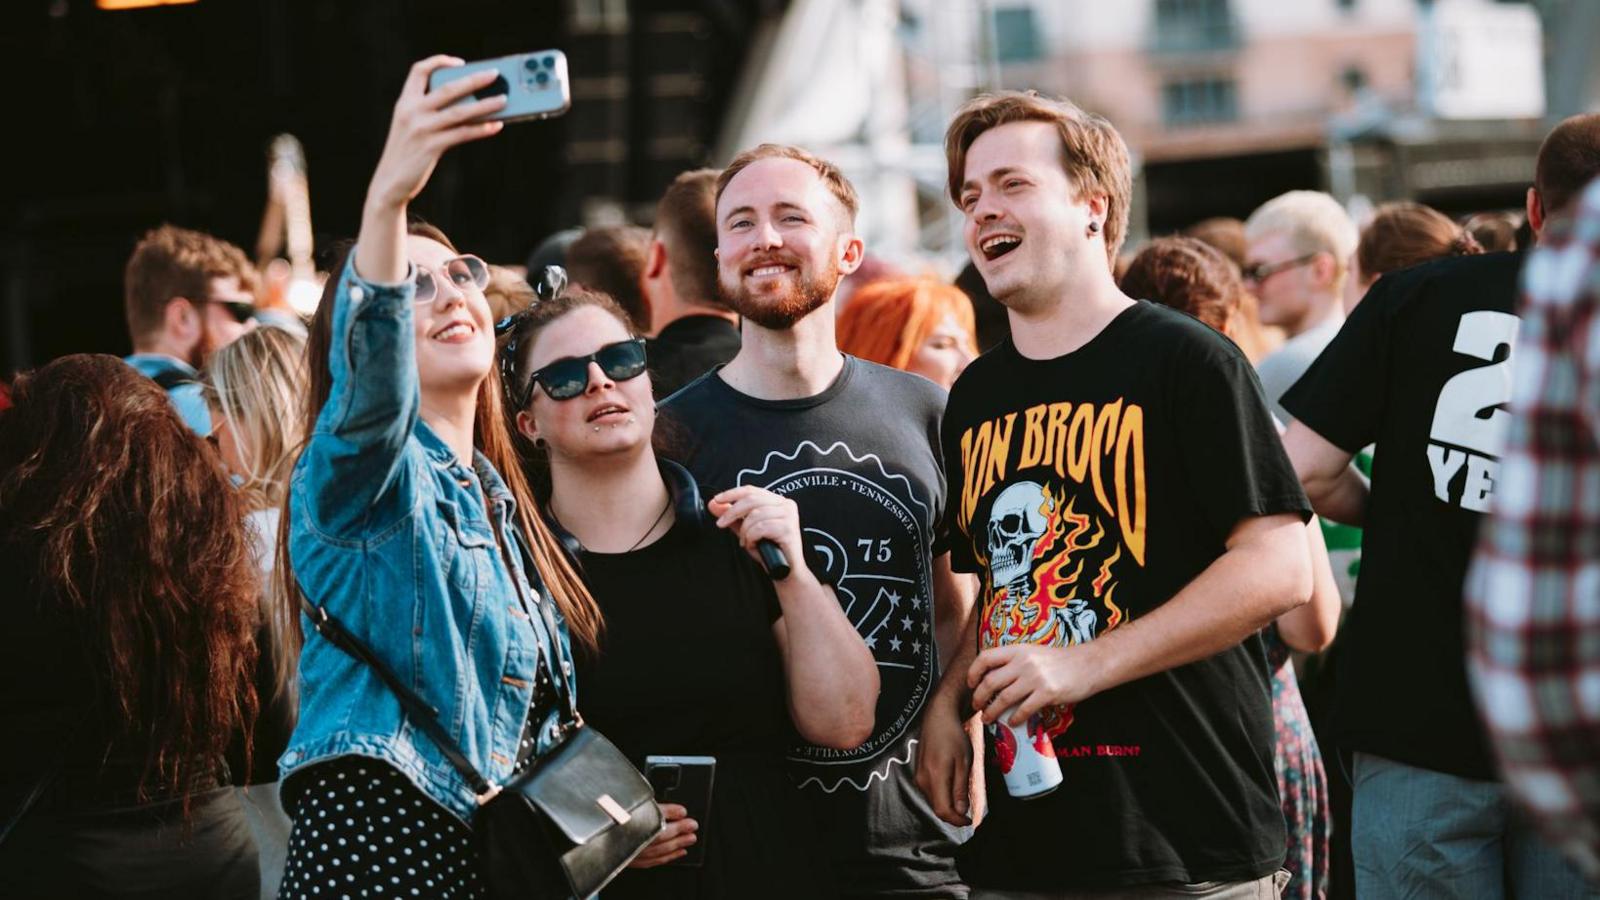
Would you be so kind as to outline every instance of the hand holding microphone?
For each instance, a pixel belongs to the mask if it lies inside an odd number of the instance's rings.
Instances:
[[[717,517],[716,523],[718,527],[731,529],[748,552],[760,562],[773,580],[782,581],[792,573],[791,560],[803,560],[800,528],[797,507],[793,501],[764,489],[751,486],[741,486],[718,494],[711,499],[708,505],[710,512]]]

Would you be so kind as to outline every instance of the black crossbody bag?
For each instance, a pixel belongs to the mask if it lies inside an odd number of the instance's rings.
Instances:
[[[387,665],[333,616],[301,599],[318,633],[335,646],[372,668],[394,693],[414,723],[424,731],[478,795],[479,808],[472,825],[482,875],[492,898],[593,897],[660,834],[665,824],[649,783],[616,746],[581,719],[566,683],[541,649],[539,660],[561,700],[562,741],[505,786],[493,785],[473,766],[438,721],[438,712],[396,677]],[[546,601],[536,606],[552,641],[558,643],[558,633]]]

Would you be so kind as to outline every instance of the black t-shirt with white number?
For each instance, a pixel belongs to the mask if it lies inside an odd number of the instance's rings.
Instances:
[[[846,356],[841,374],[818,396],[765,402],[732,389],[714,369],[662,403],[655,433],[659,452],[682,463],[708,491],[756,484],[797,502],[810,565],[821,580],[833,585],[846,614],[876,658],[881,685],[872,737],[857,748],[843,751],[800,743],[789,751],[790,771],[817,815],[818,832],[829,844],[843,896],[966,897],[953,865],[955,844],[966,834],[937,820],[915,784],[914,746],[925,704],[939,677],[934,623],[931,560],[945,549],[935,533],[947,499],[938,451],[938,428],[945,392],[926,379]]]
[[[1494,768],[1468,692],[1463,634],[1462,586],[1483,511],[1488,510],[1510,414],[1503,408],[1511,391],[1510,355],[1519,324],[1512,312],[1522,255],[1505,253],[1443,260],[1381,278],[1352,313],[1339,334],[1282,401],[1291,414],[1332,443],[1352,453],[1375,443],[1370,493],[1365,514],[1362,563],[1355,603],[1342,627],[1335,721],[1341,746],[1425,768],[1473,778],[1494,778]]]
[[[1230,532],[1245,518],[1286,513],[1309,517],[1309,506],[1286,457],[1250,364],[1229,341],[1183,313],[1141,301],[1121,313],[1084,347],[1052,360],[1029,360],[1007,340],[972,364],[953,388],[941,432],[951,499],[948,515],[954,568],[980,574],[979,646],[1029,643],[1071,648],[1143,617],[1172,597],[1224,553]],[[1286,838],[1276,791],[1267,660],[1260,635],[1211,657],[1112,688],[1069,709],[1049,710],[1044,718],[1063,771],[1063,785],[1044,797],[1020,801],[1008,795],[990,738],[987,774],[989,812],[959,856],[961,872],[974,887],[1047,892],[1167,882],[1238,881],[1263,877],[1282,864]]]

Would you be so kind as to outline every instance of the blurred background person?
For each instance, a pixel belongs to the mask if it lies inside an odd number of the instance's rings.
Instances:
[[[716,292],[716,262],[715,183],[719,170],[706,168],[680,173],[663,193],[656,207],[655,227],[640,285],[651,313],[649,361],[653,390],[658,400],[674,394],[680,387],[733,358],[741,346],[738,316],[721,301]]]
[[[205,389],[215,428],[211,437],[240,492],[256,564],[261,574],[256,634],[259,655],[255,685],[260,711],[254,731],[248,770],[234,772],[235,784],[244,785],[245,808],[260,851],[262,897],[275,898],[282,874],[290,823],[279,798],[277,759],[285,750],[296,720],[298,704],[299,612],[276,565],[281,510],[286,498],[290,473],[303,441],[303,410],[307,388],[303,339],[276,327],[259,327],[216,352],[207,365]]]
[[[866,360],[921,375],[948,391],[960,374],[977,355],[972,305],[965,294],[955,287],[930,278],[903,277],[876,281],[857,291],[838,318],[837,338],[840,351]]]
[[[605,890],[606,898],[824,898],[837,892],[798,789],[786,773],[785,758],[793,735],[838,750],[850,750],[870,736],[879,685],[877,666],[832,592],[807,568],[794,501],[751,486],[706,499],[683,467],[656,457],[651,444],[656,418],[643,349],[622,309],[605,296],[578,288],[534,308],[513,328],[506,351],[512,358],[516,429],[541,449],[542,471],[534,479],[552,484],[544,514],[571,550],[604,617],[605,633],[598,650],[577,659],[586,720],[602,730],[642,769],[648,755],[711,755],[717,760],[707,822],[688,820],[681,805],[664,806],[669,826],[633,867]],[[774,583],[751,556],[759,538],[772,539],[795,566],[787,578]],[[640,687],[667,670],[691,690],[645,690]],[[698,867],[659,867],[682,858],[693,844],[704,844],[705,857]]]
[[[1314,578],[1311,601],[1283,615],[1263,631],[1272,677],[1272,700],[1277,739],[1274,759],[1289,841],[1284,867],[1292,875],[1282,897],[1312,900],[1326,896],[1329,881],[1331,816],[1328,781],[1325,767],[1290,659],[1291,652],[1316,653],[1332,642],[1343,607],[1317,518],[1313,517],[1307,527]],[[1246,294],[1235,266],[1220,252],[1195,238],[1177,237],[1154,240],[1133,259],[1121,285],[1123,292],[1184,311],[1229,337],[1239,321],[1239,299]]]
[[[1244,225],[1248,248],[1243,274],[1246,286],[1257,296],[1262,324],[1284,328],[1286,339],[1281,347],[1257,363],[1257,371],[1274,414],[1286,424],[1290,417],[1279,401],[1285,391],[1294,384],[1338,332],[1344,320],[1342,300],[1349,261],[1359,241],[1358,229],[1344,209],[1331,195],[1318,191],[1296,190],[1277,196],[1254,211]]]
[[[1344,295],[1344,310],[1351,311],[1380,276],[1439,258],[1482,253],[1484,249],[1470,231],[1428,206],[1410,202],[1396,202],[1379,206],[1370,221],[1362,229],[1356,250],[1352,257]]]
[[[581,227],[570,227],[553,232],[543,239],[528,255],[525,267],[530,276],[543,270],[546,266],[554,265],[566,267],[568,261],[567,254],[572,244],[583,234],[585,229]]]
[[[631,224],[587,228],[567,249],[566,270],[571,281],[610,296],[627,314],[632,327],[640,333],[647,333],[651,326],[651,312],[641,287],[641,281],[651,244],[651,231]],[[531,274],[537,275],[538,270],[531,270]]]
[[[168,391],[184,420],[198,433],[205,436],[212,430],[207,406],[201,394],[199,372],[212,352],[240,336],[250,327],[255,314],[256,271],[241,249],[206,233],[165,225],[146,233],[134,248],[124,271],[124,309],[134,352],[125,361]]]
[[[1470,233],[1486,253],[1518,250],[1520,246],[1518,240],[1524,218],[1508,213],[1486,212],[1469,215],[1462,222],[1462,227]]]
[[[182,422],[159,387],[112,356],[65,356],[17,380],[14,407],[0,414],[0,577],[6,626],[0,633],[0,745],[8,812],[25,811],[0,848],[0,897],[222,897],[252,900],[260,894],[256,847],[238,793],[229,787],[225,751],[239,733],[249,735],[254,719],[258,576],[244,525],[244,507],[215,454]]]
[[[1254,366],[1284,344],[1285,334],[1281,327],[1264,325],[1260,318],[1259,305],[1255,295],[1247,290],[1240,295],[1238,310],[1232,325],[1231,336]],[[1218,250],[1241,272],[1246,264],[1248,249],[1243,220],[1231,217],[1212,217],[1196,223],[1183,230],[1182,235],[1200,240]]]

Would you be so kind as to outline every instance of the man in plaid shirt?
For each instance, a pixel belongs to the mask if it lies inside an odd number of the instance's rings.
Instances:
[[[1496,493],[1467,592],[1470,661],[1476,695],[1507,783],[1547,835],[1593,879],[1600,878],[1600,180],[1584,192],[1571,219],[1550,227],[1523,272],[1524,302],[1512,400],[1513,420]]]

